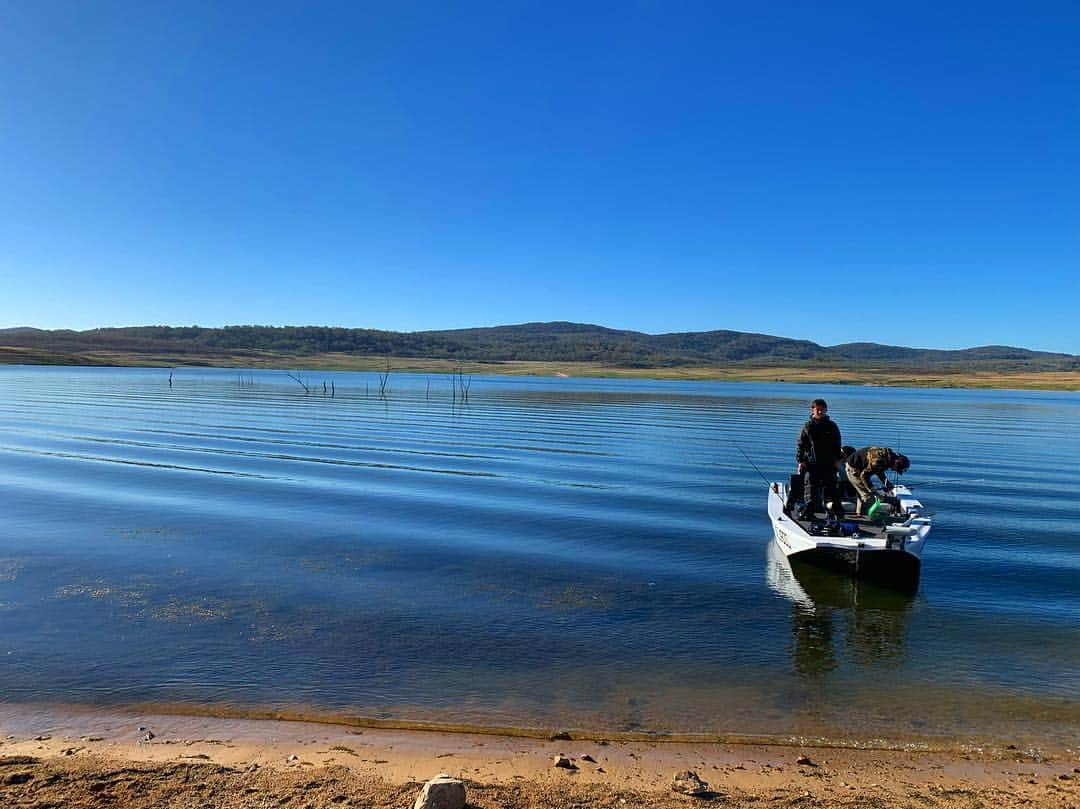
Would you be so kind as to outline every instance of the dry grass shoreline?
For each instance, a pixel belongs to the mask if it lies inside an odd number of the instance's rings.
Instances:
[[[1076,808],[1080,799],[1080,760],[1074,751],[987,749],[939,752],[748,744],[546,739],[375,728],[343,728],[309,723],[142,714],[19,712],[8,708],[0,720],[0,806],[85,809],[92,807],[245,807],[410,806],[424,781],[442,771],[466,781],[469,805],[480,808],[548,809],[598,807],[684,807],[698,803],[716,807],[993,807],[1022,806]],[[670,791],[675,771],[694,770],[711,788],[706,798],[689,798]],[[555,768],[552,759],[560,753],[575,759],[576,769]]]
[[[755,382],[773,382],[939,388],[973,388],[1035,390],[1080,391],[1080,371],[974,370],[957,367],[914,369],[886,365],[854,367],[755,365],[732,364],[721,366],[630,367],[594,362],[535,362],[531,361],[471,362],[437,359],[391,358],[393,372],[448,374],[459,371],[479,375],[515,375]],[[36,349],[0,346],[0,364],[189,368],[300,369],[315,371],[385,371],[387,358],[346,354],[291,355],[257,351],[196,356],[188,354],[158,355],[106,352],[75,354],[49,353]]]

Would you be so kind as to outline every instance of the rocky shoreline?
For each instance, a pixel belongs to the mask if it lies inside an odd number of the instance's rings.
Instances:
[[[0,806],[82,809],[93,807],[287,807],[378,806],[409,808],[436,774],[461,784],[467,806],[558,809],[562,807],[688,807],[699,803],[713,807],[979,807],[1030,806],[1075,809],[1080,805],[1080,758],[1075,750],[1047,752],[1004,748],[948,752],[747,744],[576,740],[566,733],[550,739],[407,730],[341,728],[312,723],[163,716],[91,716],[59,724],[49,714],[35,732],[33,715],[0,718]],[[455,809],[436,801],[428,809]]]

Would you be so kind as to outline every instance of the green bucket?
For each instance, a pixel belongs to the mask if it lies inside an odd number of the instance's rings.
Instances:
[[[871,519],[875,519],[881,505],[881,502],[879,498],[875,498],[874,502],[870,507],[867,512],[867,517]]]

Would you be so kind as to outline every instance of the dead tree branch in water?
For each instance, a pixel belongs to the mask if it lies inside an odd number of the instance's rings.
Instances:
[[[308,385],[302,380],[297,376],[290,372],[286,372],[287,375],[303,387],[305,394],[310,394],[310,389]]]

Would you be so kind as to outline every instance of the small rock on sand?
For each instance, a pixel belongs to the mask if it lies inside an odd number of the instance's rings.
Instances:
[[[414,803],[414,809],[463,809],[466,801],[465,787],[463,782],[444,773],[440,773],[426,783]]]
[[[700,779],[700,777],[693,771],[688,770],[679,772],[674,775],[672,786],[672,790],[678,793],[693,796],[701,796],[708,793],[708,784]]]
[[[554,756],[553,764],[555,768],[574,769],[578,769],[571,759],[561,754]]]

